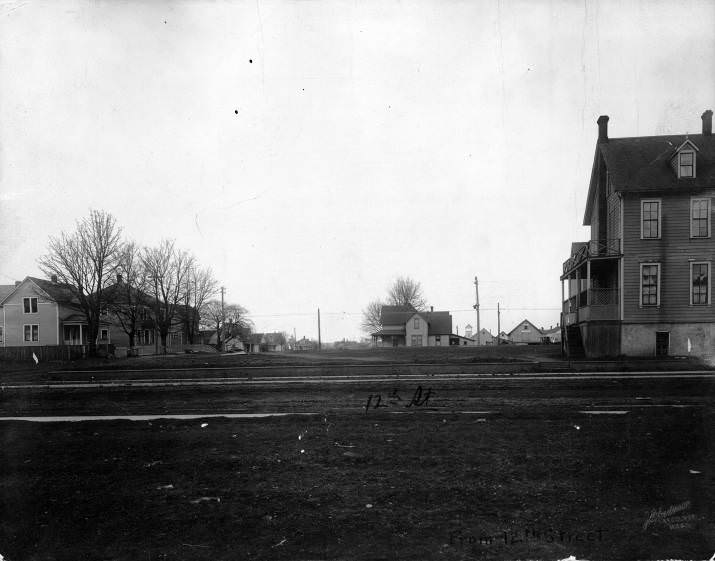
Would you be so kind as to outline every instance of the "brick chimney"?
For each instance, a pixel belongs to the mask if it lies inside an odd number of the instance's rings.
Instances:
[[[713,111],[708,109],[703,113],[701,117],[702,121],[702,134],[705,136],[712,136],[712,119]]]
[[[606,115],[602,115],[598,118],[597,123],[599,128],[598,139],[599,142],[608,142],[608,125],[609,117]]]
[[[19,286],[21,283],[21,281],[15,281],[15,287]]]
[[[58,279],[57,275],[53,274],[50,279],[53,284],[57,284],[58,280]]]

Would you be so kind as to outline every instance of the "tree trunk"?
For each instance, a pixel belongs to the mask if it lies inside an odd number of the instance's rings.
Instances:
[[[98,325],[93,321],[88,318],[87,328],[88,334],[87,333],[88,353],[88,357],[97,357],[97,344],[96,344],[98,332]]]
[[[160,331],[160,337],[162,349],[162,354],[167,354],[167,344],[168,330],[162,329]]]

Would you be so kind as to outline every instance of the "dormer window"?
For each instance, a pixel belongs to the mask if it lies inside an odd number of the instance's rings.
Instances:
[[[694,152],[684,152],[679,154],[678,174],[679,178],[690,178],[695,177],[695,170],[694,166],[695,162],[695,156]]]
[[[676,174],[679,179],[692,178],[696,178],[696,155],[699,150],[687,137],[682,144],[676,148],[671,158],[671,165]]]

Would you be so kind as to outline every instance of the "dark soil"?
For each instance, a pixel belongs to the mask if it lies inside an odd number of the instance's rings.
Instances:
[[[0,553],[8,560],[120,560],[361,559],[561,559],[573,555],[580,559],[706,559],[715,551],[714,420],[706,408],[653,408],[618,416],[586,416],[571,408],[515,407],[494,416],[435,414],[422,410],[396,416],[383,409],[361,414],[327,413],[315,416],[238,420],[56,423],[3,422],[0,426]],[[657,514],[673,507],[680,510],[669,517]]]

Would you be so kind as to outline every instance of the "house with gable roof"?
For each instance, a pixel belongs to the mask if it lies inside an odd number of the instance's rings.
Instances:
[[[544,335],[540,329],[527,319],[525,319],[517,324],[507,335],[508,340],[513,343],[530,344],[540,344]]]
[[[408,346],[413,347],[431,346],[466,345],[470,340],[452,333],[452,315],[447,311],[434,311],[432,307],[429,311],[420,311],[410,306],[381,306],[381,330],[371,334],[375,345],[386,347]]]
[[[715,194],[715,139],[712,135],[712,110],[702,113],[702,134],[697,134],[612,138],[608,136],[608,116],[598,117],[598,135],[582,225],[590,227],[590,240],[572,244],[570,257],[564,262],[562,272],[562,347],[568,355],[594,357],[626,355],[630,356],[711,355],[715,350],[715,310],[712,297],[711,270],[715,246],[712,230],[713,198]]]
[[[2,340],[1,345],[5,347],[18,346],[42,346],[87,345],[87,321],[70,286],[57,281],[57,277],[53,275],[50,280],[27,276],[23,281],[17,281],[14,287],[4,286],[0,292],[4,297],[0,300]],[[100,339],[103,334],[108,339],[108,323],[100,326]]]

